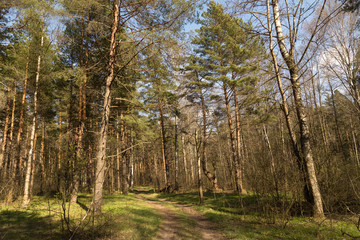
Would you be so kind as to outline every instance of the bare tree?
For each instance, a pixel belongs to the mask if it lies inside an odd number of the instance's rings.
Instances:
[[[333,80],[339,82],[342,87],[350,97],[354,107],[357,111],[357,113],[360,113],[360,91],[359,87],[360,67],[360,39],[357,23],[357,13],[348,13],[342,12],[337,16],[336,21],[330,22],[326,30],[326,36],[327,36],[322,55],[319,60],[322,70]]]
[[[273,61],[274,70],[282,100],[282,105],[289,132],[290,138],[292,142],[294,153],[297,157],[299,166],[305,176],[304,179],[310,190],[310,197],[309,199],[313,206],[313,215],[316,217],[323,217],[324,215],[320,189],[317,179],[314,160],[310,140],[310,133],[306,110],[304,105],[301,86],[301,81],[306,65],[309,60],[308,53],[310,49],[318,39],[319,33],[328,23],[331,18],[339,11],[339,8],[329,14],[325,14],[324,10],[327,4],[327,0],[307,2],[303,1],[294,2],[274,0],[259,1],[243,2],[237,6],[239,6],[257,20],[259,31],[269,38],[269,46]],[[299,131],[300,139],[296,140],[296,135],[290,119],[286,95],[282,85],[282,73],[286,73],[286,77],[290,80],[290,85],[296,112],[297,125],[299,126]],[[312,22],[310,29],[307,34],[303,30],[304,23]],[[281,71],[281,63],[277,62],[278,54],[286,67]],[[318,48],[315,47],[310,55],[312,56]],[[302,43],[300,49],[298,42]]]

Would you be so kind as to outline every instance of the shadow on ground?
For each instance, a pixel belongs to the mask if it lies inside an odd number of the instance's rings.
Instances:
[[[54,230],[56,226],[55,224],[61,224],[59,223],[54,223],[50,217],[44,217],[35,212],[14,210],[5,210],[0,212],[0,239],[22,239],[26,240],[37,239],[62,239],[62,237],[58,232]]]
[[[347,225],[343,225],[336,226],[331,219],[320,221],[315,221],[308,217],[309,213],[308,206],[303,207],[304,212],[299,210],[299,206],[290,202],[286,198],[276,199],[269,195],[260,197],[253,194],[244,194],[240,203],[239,198],[236,194],[224,193],[213,193],[209,192],[204,194],[204,205],[198,205],[198,195],[196,191],[192,193],[168,194],[161,193],[157,196],[158,198],[176,202],[183,205],[193,206],[203,213],[210,220],[217,224],[226,234],[229,239],[257,239],[261,240],[278,239],[351,239],[341,233],[343,226],[351,235],[358,236],[358,231],[353,227]],[[283,210],[287,210],[285,217],[281,215]]]

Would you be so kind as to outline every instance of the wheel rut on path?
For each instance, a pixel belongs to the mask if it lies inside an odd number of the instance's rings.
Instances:
[[[160,199],[154,200],[138,195],[138,197],[152,206],[160,213],[162,220],[157,234],[155,239],[159,240],[172,239],[192,239],[215,240],[226,240],[225,236],[219,232],[219,228],[212,222],[208,220],[205,216],[192,208],[191,206],[183,205],[177,203],[164,200]],[[182,211],[186,213],[197,223],[195,227],[196,233],[200,233],[199,236],[195,236],[185,229],[179,222],[179,218],[172,209],[168,207],[163,205],[162,203],[170,204],[174,206]]]

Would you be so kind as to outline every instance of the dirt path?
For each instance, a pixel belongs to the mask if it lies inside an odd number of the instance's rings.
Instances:
[[[192,207],[178,204],[176,203],[172,203],[187,213],[196,221],[198,225],[197,227],[200,232],[201,232],[202,238],[204,240],[221,240],[226,239],[222,234],[218,232],[219,228],[212,222],[211,222],[204,216],[200,213],[193,209]]]
[[[161,214],[162,220],[158,233],[156,237],[157,240],[174,239],[199,239],[199,236],[201,236],[203,240],[225,240],[226,238],[220,232],[216,231],[219,230],[216,226],[200,213],[193,209],[192,207],[164,200],[159,200],[157,201],[149,199],[139,195],[137,195],[138,197],[152,206]],[[174,205],[176,207],[182,211],[188,214],[197,224],[197,226],[192,226],[195,228],[195,232],[199,234],[197,237],[185,229],[184,230],[180,223],[179,224],[179,219],[172,209],[169,208],[158,202],[162,202]]]
[[[160,213],[162,221],[157,234],[156,239],[159,240],[164,240],[168,239],[171,240],[175,239],[179,239],[178,237],[179,225],[177,216],[176,216],[172,210],[167,207],[162,205],[162,204],[150,200],[139,195],[136,196],[138,197],[152,206]]]

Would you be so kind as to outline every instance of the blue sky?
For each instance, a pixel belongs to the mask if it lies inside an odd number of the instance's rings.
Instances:
[[[194,23],[190,23],[185,26],[185,32],[187,32],[194,31],[194,30],[199,28],[201,26],[198,24]],[[207,9],[207,5],[205,5],[204,4],[203,9],[199,9],[199,12],[201,16],[201,13]],[[226,0],[215,0],[215,1],[224,5],[225,2],[230,2]]]

